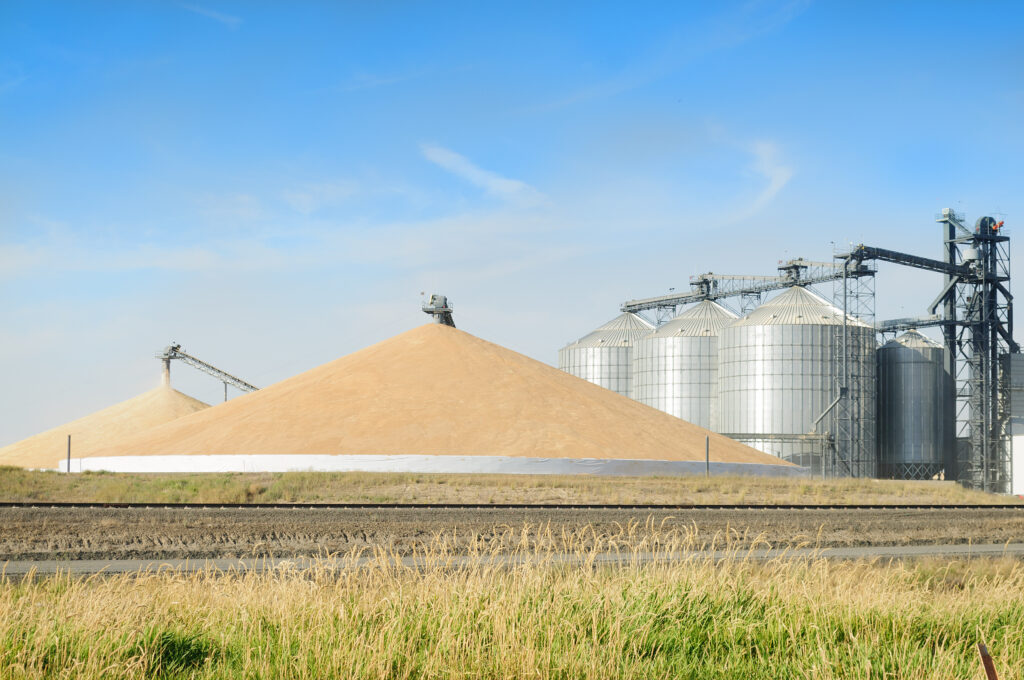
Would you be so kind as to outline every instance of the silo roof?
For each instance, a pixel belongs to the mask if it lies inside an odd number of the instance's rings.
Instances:
[[[836,326],[843,325],[843,312],[820,296],[800,286],[793,286],[781,294],[758,307],[745,317],[730,325],[735,326],[805,325],[819,325]],[[847,316],[847,325],[861,327],[871,327],[852,316]]]
[[[912,349],[943,349],[943,344],[925,336],[915,329],[911,329],[902,335],[889,341],[883,345],[883,349],[887,348],[904,347]]]
[[[721,329],[738,319],[737,315],[714,301],[704,300],[681,313],[646,337],[681,337],[710,336],[717,335]]]
[[[631,346],[638,339],[648,334],[654,329],[653,325],[634,313],[626,312],[605,323],[587,335],[572,343],[567,347],[590,347]]]

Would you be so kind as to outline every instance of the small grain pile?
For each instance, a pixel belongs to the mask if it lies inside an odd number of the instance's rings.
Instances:
[[[6,446],[0,449],[0,464],[32,468],[53,468],[66,457],[68,435],[72,435],[72,456],[85,457],[94,455],[95,450],[117,440],[207,408],[207,404],[186,395],[167,386],[162,386],[89,415]]]
[[[443,455],[703,461],[705,436],[711,435],[712,460],[719,462],[783,464],[780,460],[592,384],[537,361],[450,327],[429,323],[266,388],[119,441],[89,456],[204,454]]]

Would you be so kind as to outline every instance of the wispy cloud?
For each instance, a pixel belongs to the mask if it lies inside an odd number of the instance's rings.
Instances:
[[[528,184],[519,180],[504,177],[494,172],[481,168],[464,156],[458,153],[440,146],[429,144],[421,144],[421,152],[426,159],[451,173],[472,184],[481,188],[489,195],[511,202],[523,204],[531,204],[539,202],[544,198],[543,194]]]
[[[41,250],[37,250],[18,244],[0,244],[0,278],[14,278],[44,266],[46,262],[46,253]]]
[[[232,193],[230,194],[206,194],[199,197],[196,202],[203,214],[209,218],[218,220],[239,221],[251,221],[260,219],[266,216],[266,212],[259,198],[251,194],[243,193]]]
[[[67,239],[59,242],[49,241],[44,244],[25,245],[19,244],[5,245],[0,243],[0,280],[15,279],[45,269],[55,273],[78,272],[101,272],[106,274],[147,270],[176,271],[181,272],[207,271],[222,264],[224,259],[221,255],[205,247],[193,246],[176,247],[145,244],[122,248],[103,247],[94,243],[85,243],[76,239]]]
[[[351,93],[385,87],[421,78],[431,72],[427,67],[418,69],[402,72],[377,73],[358,70],[351,73],[351,75],[339,81],[314,87],[305,91],[308,93]]]
[[[783,189],[793,176],[793,168],[779,161],[779,150],[775,143],[768,141],[757,141],[751,145],[750,150],[754,158],[750,168],[768,181],[768,185],[758,194],[751,208],[751,212],[759,210],[773,200],[778,193]]]
[[[795,19],[812,4],[812,0],[750,0],[716,18],[712,23],[707,33],[707,42],[705,46],[706,50],[726,49],[738,46],[754,38],[779,30]]]
[[[302,271],[348,263],[364,266],[384,264],[398,272],[473,270],[480,277],[504,275],[543,265],[552,258],[562,258],[578,251],[578,246],[546,248],[547,256],[538,255],[535,240],[539,234],[550,234],[566,222],[543,211],[526,215],[503,204],[489,210],[421,220],[386,222],[357,225],[301,218],[293,222],[283,215],[273,230],[247,230],[243,233],[182,235],[173,242],[159,241],[117,240],[80,233],[57,222],[25,242],[0,243],[0,282],[34,276],[46,271],[52,274],[77,273],[129,274],[142,271],[242,273],[281,271]],[[439,242],[447,245],[436,257],[424,259],[423,253],[433,250]]]
[[[285,202],[297,212],[303,215],[309,215],[318,211],[324,207],[341,202],[357,194],[360,189],[359,185],[355,182],[344,180],[312,184],[285,191],[283,195]]]
[[[584,86],[548,102],[525,108],[526,113],[541,113],[595,100],[607,99],[657,81],[687,66],[704,55],[737,47],[762,35],[779,30],[795,19],[811,4],[811,0],[750,0],[741,5],[724,11],[699,24],[690,24],[644,56],[607,79]]]
[[[28,79],[28,75],[21,75],[23,76],[14,77],[4,80],[0,80],[0,94],[13,90]]]
[[[16,63],[9,64],[0,64],[0,95],[15,89],[28,79],[28,74],[25,73],[21,65]]]
[[[241,18],[230,15],[197,5],[186,4],[182,4],[181,7],[186,10],[194,13],[214,20],[233,30],[237,28],[242,22]]]
[[[772,202],[793,177],[794,169],[781,160],[781,151],[776,143],[766,140],[760,140],[743,146],[744,151],[751,157],[746,169],[749,173],[765,184],[751,202],[726,218],[727,223],[739,222],[754,216]]]
[[[353,75],[346,84],[342,85],[340,89],[349,92],[386,86],[414,79],[421,76],[426,72],[422,70],[418,70],[406,73],[388,74],[377,74],[366,72],[358,72]]]

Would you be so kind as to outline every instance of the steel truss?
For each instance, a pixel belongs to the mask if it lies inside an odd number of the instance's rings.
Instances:
[[[944,468],[942,464],[918,463],[894,463],[890,461],[880,461],[880,468],[881,478],[887,479],[910,480],[926,481],[934,479],[942,473]]]
[[[224,401],[227,401],[227,389],[230,385],[243,392],[256,392],[259,388],[249,383],[184,352],[179,344],[172,344],[155,357],[162,361],[164,366],[164,379],[169,385],[170,365],[171,360],[178,360],[212,376],[224,384]]]
[[[653,310],[654,318],[649,320],[658,327],[676,315],[683,306],[705,300],[721,300],[729,298],[739,298],[739,313],[745,315],[761,304],[766,293],[791,287],[795,285],[806,286],[835,282],[845,276],[851,279],[874,276],[874,268],[861,265],[851,264],[846,268],[835,262],[817,262],[797,258],[779,262],[777,275],[771,276],[715,274],[711,272],[690,276],[691,293],[671,293],[667,295],[626,301],[620,306],[621,311],[636,313]]]

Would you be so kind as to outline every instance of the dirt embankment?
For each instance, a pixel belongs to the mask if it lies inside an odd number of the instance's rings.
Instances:
[[[438,534],[454,535],[455,551],[463,551],[480,538],[506,545],[519,541],[524,527],[546,528],[556,548],[565,536],[587,529],[572,545],[586,545],[596,535],[622,535],[632,524],[635,537],[696,530],[698,543],[720,542],[728,535],[737,547],[750,546],[756,538],[776,546],[807,543],[824,547],[901,544],[905,545],[1018,542],[1024,539],[1024,512],[1003,510],[915,511],[872,510],[866,511],[828,510],[799,511],[727,510],[662,511],[568,510],[267,509],[233,510],[191,509],[7,509],[0,509],[0,560],[35,559],[229,558],[255,556],[301,556],[385,547],[403,555],[428,545]]]

